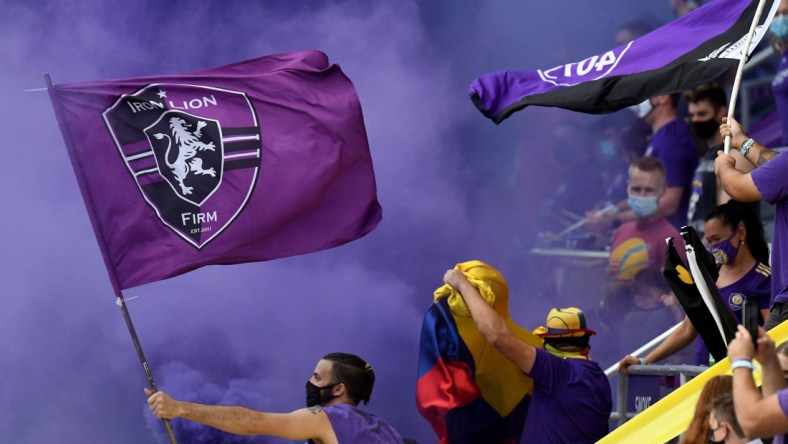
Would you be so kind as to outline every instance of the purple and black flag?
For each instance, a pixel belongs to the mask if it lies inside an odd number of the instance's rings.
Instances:
[[[227,264],[267,260],[311,252],[344,244],[372,231],[381,219],[371,158],[359,100],[352,82],[321,52],[311,51],[269,56],[187,74],[57,85],[50,88],[50,95],[97,239],[114,286],[121,290],[170,277],[210,264]]]
[[[531,105],[558,107],[581,112],[598,114],[612,112],[642,102],[650,97],[682,91],[713,80],[738,63],[758,5],[758,0],[714,0],[686,15],[635,40],[611,50],[574,62],[543,70],[494,72],[478,77],[470,86],[469,94],[473,102],[482,113],[496,123],[500,123],[514,112]],[[748,57],[766,32],[780,1],[766,0],[757,28],[748,52]]]
[[[663,273],[665,277],[693,326],[716,361],[724,359],[727,355],[727,345],[734,337],[737,326],[737,321],[724,302],[715,283],[718,274],[713,256],[705,248],[692,227],[683,227],[682,232],[688,256],[689,266],[685,265],[675,248],[672,237],[667,240],[668,248]]]

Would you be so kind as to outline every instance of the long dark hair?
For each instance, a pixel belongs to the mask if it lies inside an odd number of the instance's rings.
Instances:
[[[769,262],[769,249],[762,224],[752,208],[750,204],[740,202],[731,200],[726,203],[718,206],[710,213],[706,216],[705,221],[716,219],[732,230],[736,230],[739,224],[743,222],[747,233],[746,238],[749,249],[755,259],[768,266]]]
[[[357,355],[337,352],[325,355],[323,359],[332,362],[332,373],[335,381],[343,383],[346,388],[348,396],[357,404],[362,401],[367,405],[371,396],[375,380],[375,375],[372,367]]]

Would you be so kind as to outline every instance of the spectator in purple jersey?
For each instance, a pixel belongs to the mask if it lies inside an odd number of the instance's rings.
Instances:
[[[589,359],[589,338],[597,333],[588,329],[583,312],[576,308],[553,309],[548,315],[545,327],[537,328],[533,333],[545,339],[544,348],[537,348],[519,339],[509,328],[501,315],[486,301],[460,270],[452,269],[445,272],[444,281],[461,294],[480,333],[498,351],[533,379],[534,386],[520,443],[595,443],[607,434],[609,416],[612,410],[611,390],[607,377],[596,362]]]
[[[732,200],[727,203],[719,206],[707,216],[704,225],[705,240],[720,265],[719,274],[716,284],[724,301],[739,322],[742,322],[742,308],[747,299],[757,299],[763,319],[768,318],[769,310],[771,271],[769,267],[769,252],[762,225],[750,206],[736,201]],[[688,346],[697,336],[697,331],[686,315],[680,326],[675,330],[656,348],[642,360],[632,356],[626,356],[619,362],[619,371],[625,372],[628,365],[649,364],[663,360]],[[700,339],[697,343],[695,365],[709,365],[709,351]]]
[[[315,444],[352,444],[356,443],[403,444],[403,437],[382,419],[357,407],[360,402],[369,403],[375,379],[373,369],[358,356],[345,353],[332,353],[323,357],[317,364],[312,376],[306,383],[306,408],[283,414],[266,413],[237,406],[217,406],[178,401],[161,391],[154,393],[145,388],[150,408],[156,417],[166,419],[180,417],[205,424],[232,433],[242,435],[268,435],[294,440],[310,440]]]
[[[763,328],[759,328],[756,351],[749,333],[741,324],[734,339],[729,345],[728,352],[733,374],[733,397],[736,416],[745,434],[752,437],[775,437],[774,443],[781,444],[785,442],[785,435],[788,431],[788,389],[779,357],[775,349],[775,344]],[[762,386],[760,392],[755,385],[752,374],[755,369],[752,359],[758,360],[761,365]]]
[[[755,169],[748,173],[736,169],[734,157],[720,150],[715,161],[715,173],[726,193],[734,199],[745,202],[754,202],[763,199],[775,206],[775,214],[774,233],[772,239],[772,267],[774,271],[771,288],[771,308],[769,318],[764,326],[768,330],[788,319],[788,244],[788,169],[788,155],[784,152],[779,154],[763,146],[744,134],[738,122],[731,118],[729,123],[726,118],[720,128],[721,136],[731,136],[731,149],[739,150],[740,154],[754,165]]]
[[[666,189],[658,202],[657,214],[667,219],[678,230],[687,223],[687,215],[694,172],[698,164],[698,158],[691,132],[676,115],[677,94],[653,97],[632,108],[641,120],[651,127],[653,135],[644,154],[647,157],[654,157],[660,160],[665,168]],[[627,201],[618,202],[619,213],[609,214],[599,212],[588,214],[589,225],[599,230],[610,224],[614,226],[637,219],[636,213],[627,207]]]

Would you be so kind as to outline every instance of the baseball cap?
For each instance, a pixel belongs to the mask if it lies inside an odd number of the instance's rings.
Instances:
[[[555,308],[550,311],[547,317],[546,326],[541,326],[534,330],[534,334],[546,338],[573,338],[596,334],[596,332],[587,328],[586,318],[582,310],[575,307],[570,307],[566,308]]]

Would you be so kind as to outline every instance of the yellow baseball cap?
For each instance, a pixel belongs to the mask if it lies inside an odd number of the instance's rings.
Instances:
[[[588,335],[595,335],[596,332],[587,328],[586,318],[582,310],[575,307],[569,307],[567,308],[555,308],[550,311],[547,317],[546,323],[546,327],[541,326],[534,330],[534,334],[546,338],[561,338],[582,337]]]

